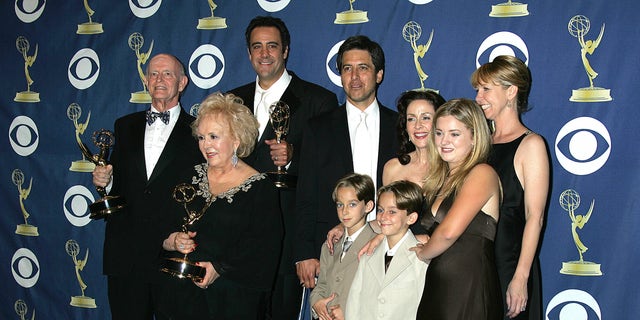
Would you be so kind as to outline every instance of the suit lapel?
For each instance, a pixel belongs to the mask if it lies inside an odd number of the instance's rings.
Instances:
[[[416,254],[411,251],[407,250],[411,247],[415,245],[415,239],[411,234],[400,246],[396,252],[394,256],[386,273],[383,283],[383,288],[389,285],[397,278],[411,265],[411,261],[409,259],[409,254]]]
[[[179,117],[159,158],[157,163],[152,172],[147,183],[147,184],[151,184],[158,176],[162,172],[167,168],[175,157],[180,154],[181,144],[188,140],[190,134],[189,131],[189,121],[186,113],[181,107]]]
[[[343,160],[344,172],[353,172],[353,156],[350,139],[346,108],[346,104],[343,104],[333,115],[330,127],[331,133],[329,141],[324,142],[331,145],[335,151],[330,154],[338,154]]]

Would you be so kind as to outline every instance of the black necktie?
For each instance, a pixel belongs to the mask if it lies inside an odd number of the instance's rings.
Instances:
[[[387,254],[385,254],[385,274],[386,272],[387,271],[393,257],[394,256],[391,256]]]
[[[165,111],[161,113],[158,112],[154,112],[150,110],[147,110],[146,115],[146,120],[148,125],[150,125],[154,123],[157,118],[159,118],[164,124],[168,124],[169,123],[170,115],[169,111]]]

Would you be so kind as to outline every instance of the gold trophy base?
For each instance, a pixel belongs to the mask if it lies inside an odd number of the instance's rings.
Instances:
[[[516,2],[507,2],[505,3],[501,3],[497,5],[492,5],[492,9],[489,16],[494,17],[517,17],[530,15],[527,9],[527,4],[524,4]]]
[[[14,101],[19,102],[40,102],[39,93],[30,91],[23,91],[16,93],[14,100]]]
[[[151,103],[151,97],[148,91],[140,91],[139,92],[131,93],[131,97],[129,101],[129,102],[134,103],[144,104]]]
[[[83,296],[73,296],[75,297],[71,297],[70,305],[75,307],[88,308],[95,308],[97,307],[94,299],[89,297]]]
[[[78,161],[73,161],[69,169],[70,171],[77,172],[92,172],[95,168],[95,164],[87,160],[76,160]]]
[[[117,196],[106,196],[89,205],[90,213],[91,211],[90,218],[96,220],[105,218],[118,211],[125,207],[126,205],[124,198]]]
[[[267,176],[272,180],[277,188],[295,188],[297,183],[297,177],[292,175],[287,174],[285,171],[277,171],[275,172],[267,172]]]
[[[597,87],[587,87],[585,88],[581,88],[576,90],[572,90],[572,95],[569,100],[573,102],[605,102],[613,100],[610,94],[610,89],[608,89]]]
[[[215,17],[205,17],[207,18],[202,18],[198,20],[197,30],[198,29],[209,30],[218,29],[222,29],[227,28],[226,19],[227,18]]]
[[[593,262],[583,261],[572,261],[568,262],[562,262],[562,268],[559,273],[563,274],[581,276],[601,276],[602,274],[599,264]]]
[[[26,224],[19,224],[21,225],[17,225],[15,233],[20,235],[29,236],[39,236],[38,229],[37,227],[32,225]]]
[[[359,10],[350,10],[336,13],[336,19],[334,20],[334,24],[354,24],[368,22],[369,20],[367,16],[367,12]]]
[[[166,258],[161,262],[161,266],[160,270],[173,276],[182,279],[188,278],[196,282],[200,282],[204,277],[206,273],[206,269],[202,267],[198,266],[194,263],[190,261],[185,258]]]
[[[431,88],[426,88],[423,87],[414,89],[412,90],[416,91],[420,91],[424,92],[429,91],[439,94],[439,90]]]
[[[104,32],[103,28],[101,23],[91,22],[87,22],[85,23],[79,24],[77,30],[76,34],[99,34]]]

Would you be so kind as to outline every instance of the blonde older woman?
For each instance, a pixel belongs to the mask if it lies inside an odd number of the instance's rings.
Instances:
[[[257,171],[239,159],[253,151],[258,132],[258,123],[247,107],[242,104],[242,100],[231,94],[213,93],[201,103],[197,118],[192,125],[193,133],[198,141],[200,150],[206,162],[195,167],[191,184],[196,188],[196,200],[190,205],[195,209],[207,207],[206,212],[189,233],[174,232],[162,243],[165,250],[191,254],[188,258],[207,270],[202,282],[193,282],[204,291],[210,319],[258,319],[264,315],[270,290],[276,274],[283,232],[278,194],[274,185],[264,174]]]

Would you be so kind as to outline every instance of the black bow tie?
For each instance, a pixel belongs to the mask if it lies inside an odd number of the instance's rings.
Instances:
[[[146,121],[148,125],[150,125],[154,123],[157,118],[159,118],[164,124],[168,124],[169,123],[170,115],[169,111],[165,111],[161,113],[157,112],[154,112],[150,110],[147,110],[146,115]]]

